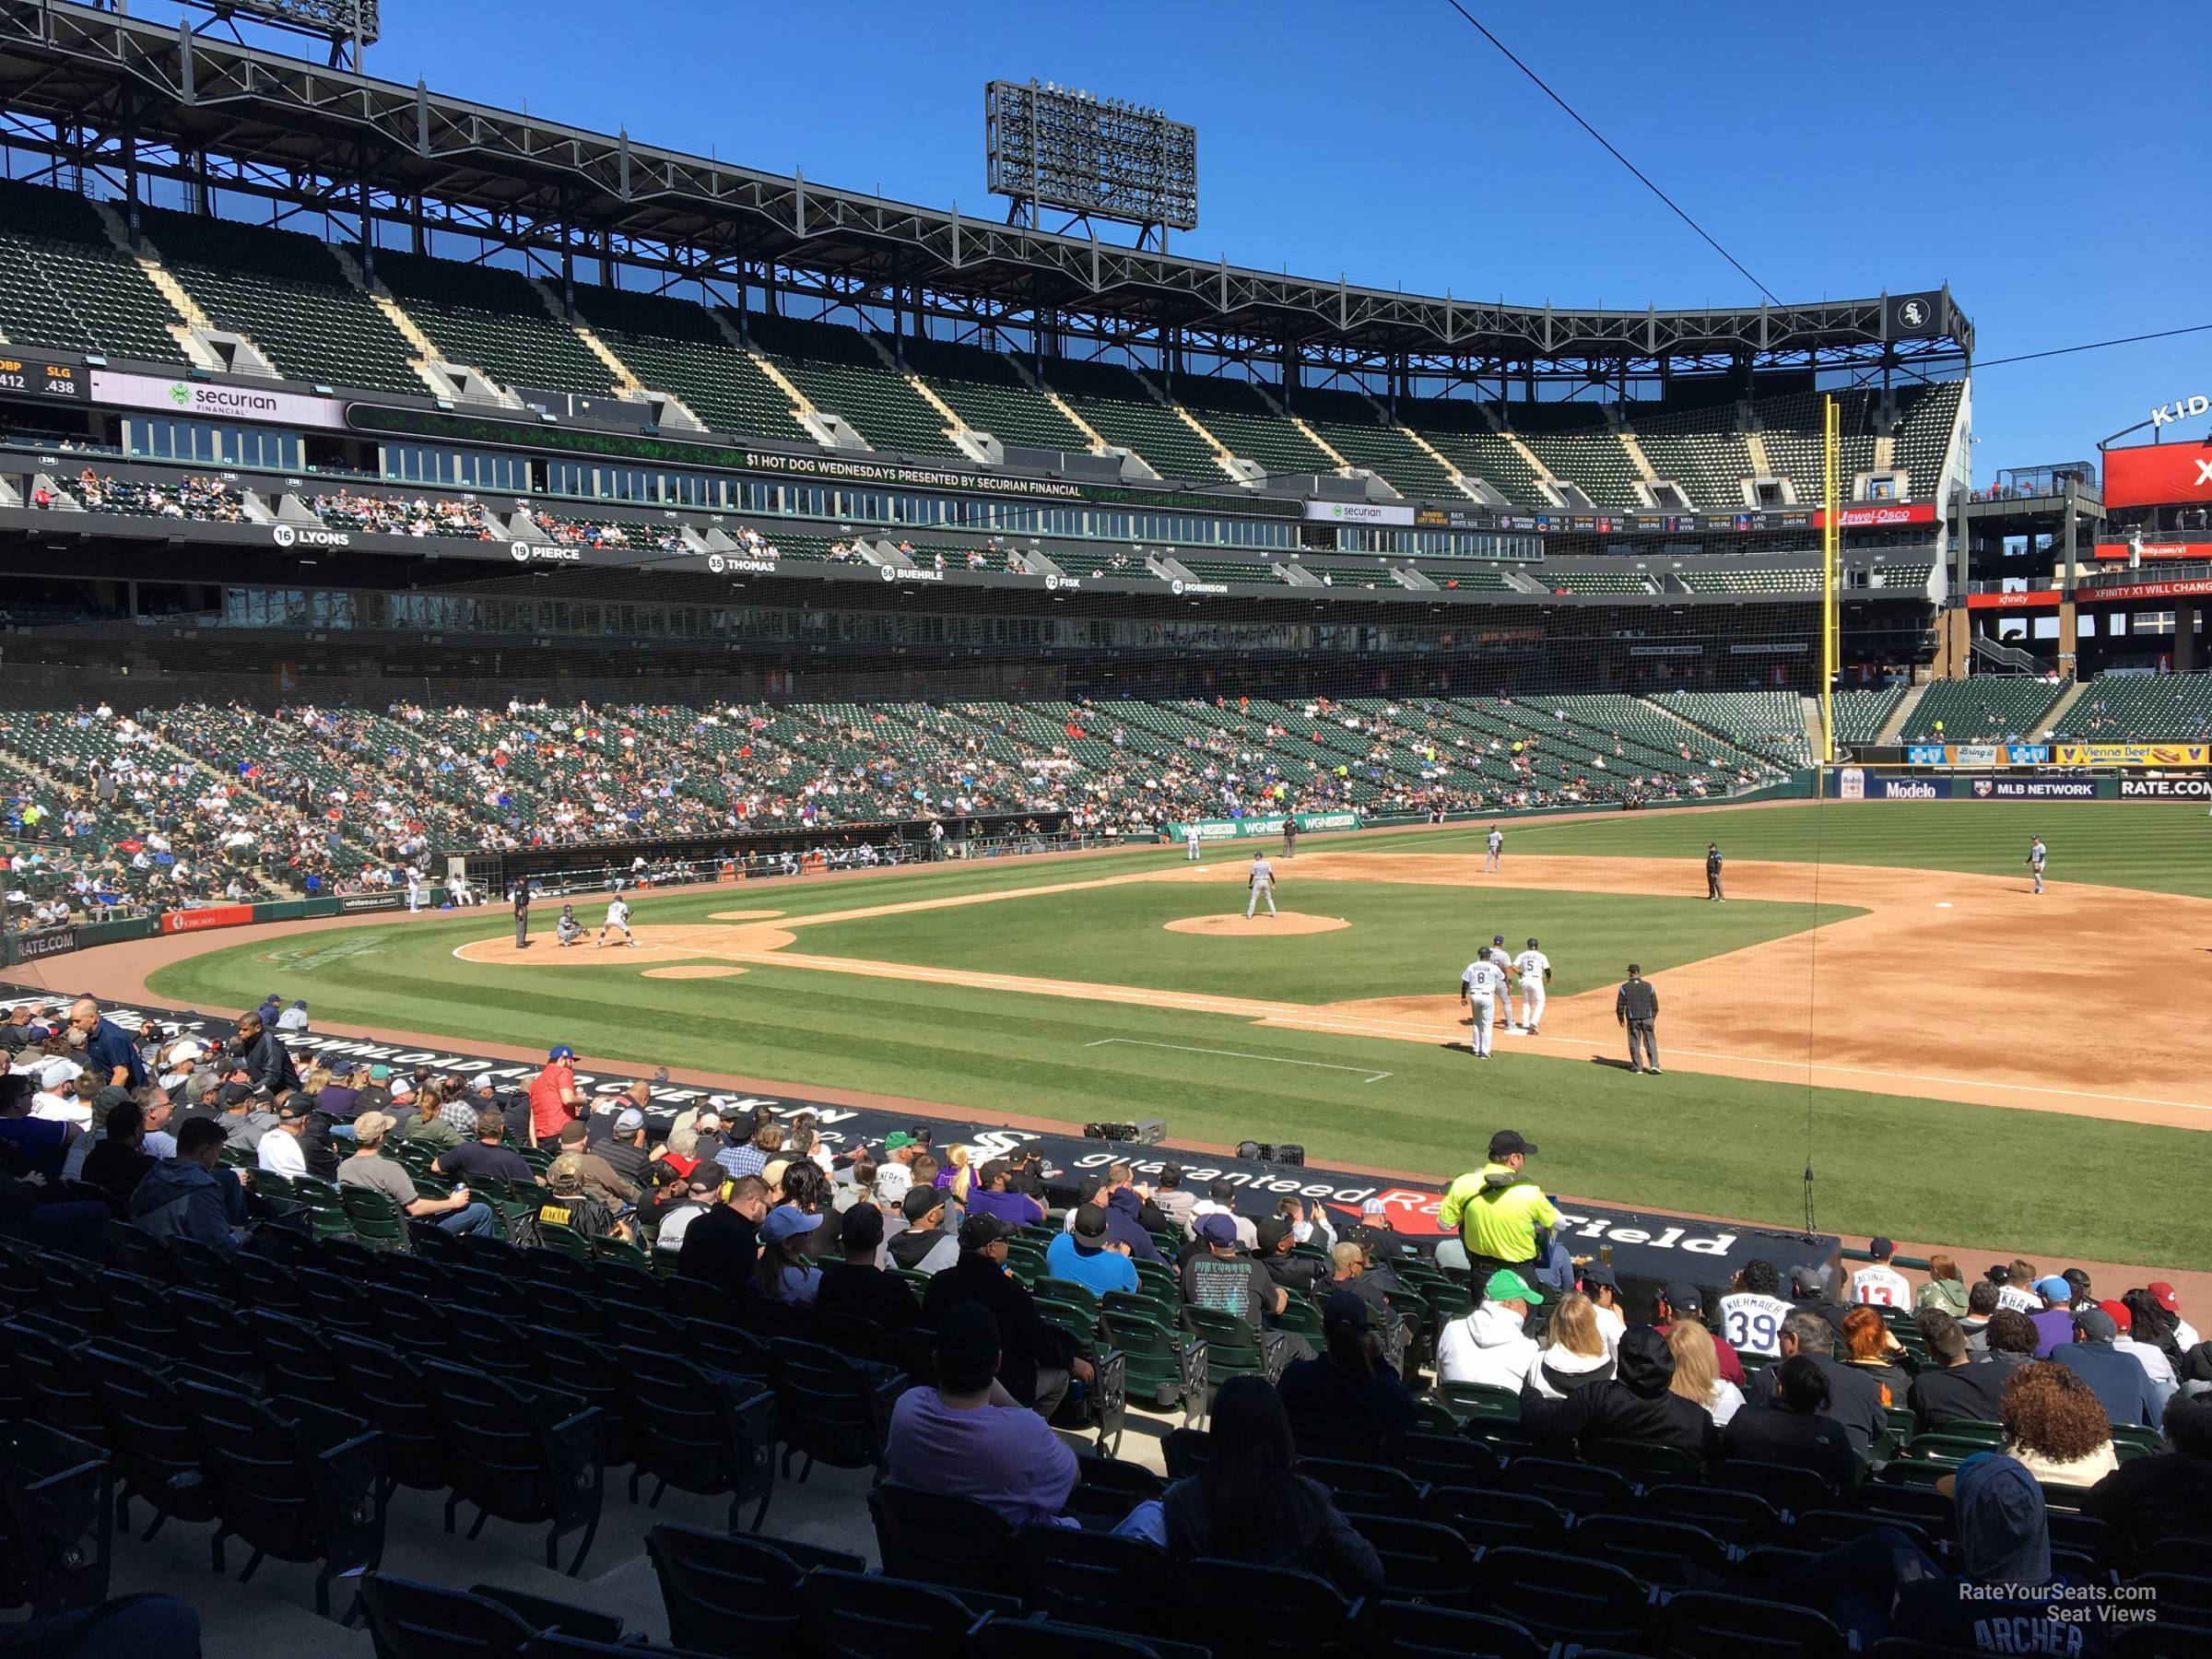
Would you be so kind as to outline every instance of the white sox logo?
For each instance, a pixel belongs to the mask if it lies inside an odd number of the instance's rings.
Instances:
[[[1914,328],[1924,326],[1929,319],[1929,309],[1924,301],[1915,299],[1903,301],[1899,308],[1899,319],[1905,326]]]

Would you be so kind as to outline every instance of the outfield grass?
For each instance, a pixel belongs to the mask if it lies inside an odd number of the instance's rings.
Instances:
[[[2049,847],[2049,878],[2212,897],[2212,821],[2203,808],[2183,802],[1987,802],[1796,803],[1714,813],[1662,811],[1615,814],[1576,821],[1506,820],[1506,875],[1515,853],[1682,858],[1687,890],[1702,891],[1702,860],[1707,841],[1718,841],[1727,858],[1806,863],[1829,862],[2018,876],[2030,840],[2040,832]],[[1477,822],[1462,829],[1361,837],[1358,848],[1460,853],[1479,850],[1489,825]]]
[[[638,1062],[895,1094],[1063,1119],[1163,1115],[1178,1138],[1300,1140],[1315,1161],[1344,1160],[1451,1177],[1475,1162],[1490,1130],[1511,1124],[1543,1145],[1547,1184],[1591,1197],[1800,1225],[1809,1112],[1824,1229],[1928,1236],[2005,1251],[2181,1268],[2212,1267],[2212,1213],[2200,1202],[2206,1143],[2199,1134],[2075,1117],[1688,1075],[1641,1079],[1605,1065],[1512,1052],[1479,1068],[1464,1053],[1401,1041],[1261,1028],[1227,1017],[763,967],[724,981],[645,981],[620,957],[586,968],[488,970],[454,960],[453,946],[505,930],[495,910],[457,921],[365,928],[219,951],[161,970],[153,989],[185,1006],[250,1006],[269,990],[308,998],[318,1018],[535,1046],[554,1041]],[[1163,940],[1211,952],[1241,942],[1164,935],[1158,923],[1181,905],[1224,908],[1205,888],[1120,888],[805,929],[800,949],[886,956],[900,935],[935,959],[1080,978],[1164,983]],[[2032,810],[1973,804],[1834,806],[1820,837],[1830,860],[2003,870],[2011,842],[2041,827],[2058,873],[2118,882],[2121,868],[2190,891],[2205,822],[2131,803]],[[1142,850],[1107,859],[950,867],[888,881],[777,885],[640,903],[641,923],[698,922],[716,909],[760,906],[795,914],[1088,877],[1180,859],[1180,851]],[[1716,839],[1737,858],[1804,856],[1810,808],[1783,807],[1687,817],[1654,814],[1509,830],[1507,878],[1514,848],[1650,855]],[[1403,888],[1317,884],[1295,889],[1295,907],[1332,915],[1372,900],[1387,914],[1408,889],[1450,948],[1445,980],[1408,987],[1438,992],[1456,978],[1461,941],[1577,895],[1527,893],[1505,913],[1487,890],[1461,924],[1435,888]],[[1465,850],[1474,834],[1347,838],[1332,849]],[[2163,873],[2102,844],[2133,828],[2173,850]],[[1621,899],[1572,928],[1618,928],[1631,907],[1678,901]],[[1727,907],[1727,925],[1798,925],[1748,903]],[[1391,982],[1324,986],[1320,997],[1391,994]],[[1275,946],[1356,941],[1366,926]],[[1275,995],[1259,980],[1209,988]],[[2104,868],[2065,867],[2099,847]],[[1703,933],[1708,949],[1728,948],[1726,934]],[[1070,913],[1096,921],[1071,933]]]
[[[1483,887],[1460,890],[1430,886],[1299,879],[1295,864],[1286,865],[1281,907],[1348,921],[1345,930],[1286,937],[1203,936],[1165,931],[1169,920],[1242,911],[1242,886],[1168,884],[1103,887],[969,912],[953,926],[942,912],[908,912],[806,927],[796,948],[815,954],[1313,1004],[1359,997],[1452,994],[1466,963],[1500,931],[1516,953],[1530,936],[1552,938],[1556,959],[1552,994],[1564,996],[1612,982],[1623,962],[1637,959],[1648,972],[1741,948],[1816,925],[1810,904],[1748,902],[1715,907],[1700,900]],[[1831,904],[1818,911],[1821,924],[1863,912]]]

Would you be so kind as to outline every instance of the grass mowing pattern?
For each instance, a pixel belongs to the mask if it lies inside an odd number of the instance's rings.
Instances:
[[[267,947],[240,946],[161,970],[153,989],[183,1006],[249,1006],[270,988],[309,998],[319,1018],[536,1046],[556,1040],[641,1062],[900,1094],[1063,1119],[1163,1115],[1177,1136],[1229,1143],[1249,1135],[1304,1141],[1312,1158],[1406,1169],[1446,1179],[1472,1164],[1491,1129],[1511,1124],[1545,1146],[1543,1178],[1559,1191],[1793,1225],[1801,1223],[1807,1092],[1801,1087],[1677,1074],[1643,1079],[1593,1064],[1512,1053],[1479,1069],[1460,1052],[1396,1041],[1255,1028],[1242,1019],[760,967],[731,982],[643,981],[618,957],[604,970],[483,971],[453,959],[453,946],[504,931],[508,918],[494,909],[454,922],[365,930],[379,943],[302,971],[271,966]],[[2009,1251],[2188,1269],[2212,1265],[2212,1212],[2200,1202],[2206,1142],[2196,1132],[1823,1088],[1812,1100],[1821,1226],[1846,1233],[1934,1236]],[[2015,843],[2040,828],[2071,878],[2203,891],[2203,814],[2136,804],[1898,804],[1829,808],[1822,850],[1830,861],[2009,872]],[[877,882],[768,885],[695,899],[642,901],[641,922],[700,920],[713,910],[768,906],[795,914],[1102,876],[1181,858],[1164,848],[1085,862],[1018,861]],[[1680,816],[1655,814],[1509,830],[1507,880],[1513,849],[1685,857],[1688,881],[1708,839],[1738,858],[1800,857],[1810,846],[1809,807]],[[987,948],[1019,904],[936,912],[947,937]],[[1085,1047],[1109,1036],[1391,1072],[1369,1085],[1358,1074],[1124,1044]],[[1347,839],[1342,849],[1469,851],[1483,832]],[[1100,978],[1097,940],[1065,939],[1059,977]],[[837,930],[876,922],[805,930],[800,948],[814,948]],[[1298,908],[1341,914],[1310,895],[1300,888]]]

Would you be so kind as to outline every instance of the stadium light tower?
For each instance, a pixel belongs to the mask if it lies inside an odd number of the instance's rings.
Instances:
[[[217,27],[226,27],[231,38],[244,43],[236,23],[240,17],[285,31],[307,35],[329,44],[331,67],[361,68],[366,47],[380,39],[380,0],[185,0],[185,5],[212,13],[210,20],[193,32],[199,33]]]
[[[1068,225],[1101,218],[1138,226],[1137,247],[1156,233],[1164,253],[1169,229],[1193,230],[1197,225],[1196,130],[1149,108],[1031,79],[1028,83],[994,79],[985,88],[986,159],[989,191],[1010,198],[1008,223],[1040,226],[1042,211],[1050,207],[1069,213]]]

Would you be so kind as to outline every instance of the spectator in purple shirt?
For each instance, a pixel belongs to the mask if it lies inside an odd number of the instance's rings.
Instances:
[[[2029,1316],[2037,1332],[2036,1359],[2050,1359],[2055,1347],[2072,1343],[2074,1336],[2072,1304],[2073,1288],[2062,1276],[2050,1276],[2036,1282],[2034,1288],[2044,1301],[2044,1310]]]
[[[1007,1190],[1012,1166],[1004,1159],[993,1159],[984,1163],[978,1184],[971,1192],[967,1205],[970,1214],[990,1216],[1015,1229],[1041,1223],[1046,1213],[1042,1204],[1029,1195]]]
[[[947,1310],[937,1327],[935,1348],[939,1385],[912,1389],[900,1397],[892,1413],[887,1445],[888,1478],[906,1486],[961,1497],[984,1504],[1016,1526],[1056,1521],[1077,1480],[1076,1458],[1038,1413],[1021,1406],[995,1378],[1001,1358],[997,1319],[981,1303],[965,1302]]]

